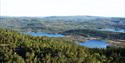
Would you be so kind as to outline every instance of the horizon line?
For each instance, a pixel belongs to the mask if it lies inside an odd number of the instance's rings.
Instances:
[[[39,16],[25,16],[27,15],[21,16],[23,15],[18,16],[6,15],[0,15],[1,18],[1,16],[6,17],[46,17],[59,16],[87,16],[100,17],[110,17],[108,18],[113,17],[120,17],[118,18],[122,17],[120,18],[125,18],[125,16],[102,16],[90,15],[54,15],[42,16],[43,15]]]

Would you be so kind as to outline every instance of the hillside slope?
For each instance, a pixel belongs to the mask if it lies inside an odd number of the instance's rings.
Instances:
[[[16,30],[25,32],[30,31],[35,31],[50,32],[60,32],[73,29],[101,29],[105,28],[118,29],[125,29],[125,18],[111,17],[106,17],[90,16],[58,16],[42,17],[2,17],[1,15],[0,20],[0,27],[2,27]]]
[[[66,41],[62,39],[57,38],[39,37],[35,37],[18,33],[18,32],[8,30],[0,29],[0,63],[109,63],[113,62],[114,63],[124,63],[125,61],[125,48],[110,47],[106,49],[92,49],[86,48],[82,46],[80,46],[71,42]]]

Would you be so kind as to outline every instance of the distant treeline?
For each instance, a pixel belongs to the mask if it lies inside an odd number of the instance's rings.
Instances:
[[[116,32],[104,31],[93,30],[87,29],[79,29],[77,30],[70,30],[63,32],[62,33],[62,34],[69,35],[79,35],[87,37],[99,37],[107,39],[121,39],[125,40],[125,33]]]
[[[0,28],[4,28],[11,29],[18,31],[23,32],[31,31],[36,32],[38,31],[45,32],[53,33],[60,32],[73,29],[102,29],[106,28],[111,29],[124,29],[125,31],[125,18],[115,17],[114,18],[108,17],[110,18],[106,17],[92,16],[57,16],[41,17],[14,17],[4,16],[0,16]]]

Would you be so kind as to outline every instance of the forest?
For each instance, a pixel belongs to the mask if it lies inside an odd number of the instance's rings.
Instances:
[[[125,63],[125,8],[125,0],[0,0],[0,63]]]
[[[62,32],[60,32],[61,34],[68,35],[79,35],[87,37],[99,37],[103,39],[118,40],[116,39],[125,40],[125,33],[116,32],[106,31],[93,30],[89,29],[76,29],[74,30],[70,30]]]
[[[95,48],[89,48],[82,46],[79,45],[73,42],[67,41],[63,39],[59,38],[48,37],[42,36],[44,37],[36,37],[20,33],[16,31],[5,29],[0,29],[0,63],[124,63],[125,61],[125,47],[118,47],[110,46],[106,48],[99,48],[101,49]]]
[[[36,32],[40,31],[41,32],[56,33],[63,32],[68,30],[83,29],[93,29],[91,30],[95,29],[93,30],[102,29],[118,29],[118,30],[120,29],[125,30],[125,18],[119,17],[108,17],[92,16],[56,16],[40,17],[18,17],[4,16],[0,16],[0,28],[6,28],[15,30],[21,32],[26,32],[31,31]]]

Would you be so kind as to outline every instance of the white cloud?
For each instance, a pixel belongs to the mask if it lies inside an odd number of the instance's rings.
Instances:
[[[44,16],[61,15],[87,15],[104,16],[110,16],[125,17],[125,9],[124,4],[125,4],[124,0],[0,0],[1,5],[0,8],[0,13],[1,15],[14,16]]]

